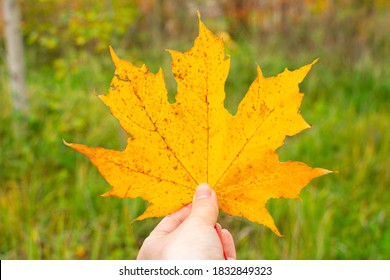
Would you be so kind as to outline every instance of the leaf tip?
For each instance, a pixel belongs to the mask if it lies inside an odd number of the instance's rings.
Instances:
[[[109,47],[111,58],[115,66],[118,67],[118,66],[120,59],[115,52],[111,45]]]
[[[259,65],[257,65],[257,75],[260,79],[260,77],[263,78],[264,77],[261,69]]]
[[[340,173],[338,171],[334,171],[325,169],[321,169],[322,173],[322,175],[325,175],[333,173]]]
[[[69,147],[73,146],[72,145],[72,143],[68,143],[65,139],[62,139],[64,145],[68,146]]]
[[[277,228],[275,227],[276,228],[271,228],[271,229],[277,236],[281,238],[285,238],[285,236],[281,234]]]
[[[295,77],[296,81],[300,84],[311,69],[314,64],[319,61],[319,57],[312,62],[308,64],[301,67],[300,68],[293,71],[292,72]],[[285,70],[286,71],[288,71],[287,67]]]
[[[197,12],[198,20],[201,21],[201,15],[199,10],[197,10]]]
[[[301,68],[307,67],[307,72],[306,73],[310,71],[312,66],[317,63],[320,59],[321,58],[316,58],[314,61],[309,64],[308,64],[305,66]]]
[[[326,170],[328,169],[320,168],[315,168],[315,170],[316,176],[315,174],[314,178],[317,177],[323,176],[329,174],[334,173],[338,173],[338,171]]]
[[[179,54],[181,53],[175,50],[169,49],[165,49],[166,53],[167,52],[172,56],[177,55],[175,54]]]
[[[201,16],[199,11],[198,12],[199,31],[199,35],[200,37],[202,33],[206,32],[206,33],[210,32],[211,33],[208,29],[204,24],[201,19]],[[215,36],[214,33],[213,35]]]

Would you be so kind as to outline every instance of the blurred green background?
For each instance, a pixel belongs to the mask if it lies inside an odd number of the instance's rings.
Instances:
[[[86,158],[63,145],[62,140],[123,150],[126,138],[117,121],[95,95],[107,93],[114,70],[108,51],[108,45],[112,44],[119,56],[140,66],[144,63],[155,73],[161,65],[165,74],[170,97],[174,97],[176,85],[170,67],[170,56],[164,49],[188,50],[197,35],[198,22],[196,10],[200,10],[204,23],[214,32],[225,39],[226,53],[231,55],[231,67],[226,87],[226,107],[233,113],[256,74],[256,63],[261,67],[265,76],[276,75],[286,67],[294,69],[321,57],[301,85],[301,92],[306,93],[300,112],[313,127],[285,141],[285,145],[278,150],[281,160],[300,160],[312,166],[340,171],[312,181],[301,193],[302,200],[271,200],[267,205],[280,231],[287,238],[279,238],[268,229],[244,219],[221,214],[219,222],[233,233],[239,259],[390,259],[390,67],[390,1],[316,0],[243,0],[239,1],[119,0],[94,1],[46,0],[20,0],[21,29],[25,50],[27,94],[26,111],[22,112],[13,109],[7,66],[3,19],[0,29],[0,259],[134,259],[143,241],[160,219],[131,223],[147,206],[141,199],[104,198],[99,196],[111,188]]]

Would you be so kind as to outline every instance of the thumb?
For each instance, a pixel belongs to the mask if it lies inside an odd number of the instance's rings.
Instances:
[[[219,211],[216,193],[208,184],[202,183],[197,187],[196,192],[193,199],[191,212],[189,217],[199,219],[203,224],[208,225],[213,227],[216,223],[218,216]]]

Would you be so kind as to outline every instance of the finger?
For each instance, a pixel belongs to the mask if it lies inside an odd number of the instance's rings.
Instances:
[[[224,229],[222,229],[222,244],[228,260],[235,260],[236,258],[236,251],[234,242],[233,238],[231,234],[228,230]]]
[[[214,228],[215,228],[216,231],[219,237],[222,247],[223,255],[225,260],[229,259],[228,258],[227,253],[225,251],[224,245],[222,239],[223,238],[222,235],[222,229],[220,224],[218,223],[216,223]]]
[[[177,211],[163,218],[160,222],[155,228],[152,232],[151,235],[166,235],[170,233],[176,229],[189,215],[191,211],[191,208],[192,204],[190,203]]]
[[[198,220],[201,224],[208,225],[214,227],[217,220],[219,211],[218,206],[217,197],[215,191],[207,184],[203,183],[198,186],[192,203],[192,207],[190,217],[191,218],[199,219]]]

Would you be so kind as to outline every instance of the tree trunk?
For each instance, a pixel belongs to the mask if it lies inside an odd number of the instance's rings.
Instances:
[[[16,111],[23,114],[27,114],[29,107],[28,97],[26,88],[25,77],[24,52],[22,35],[20,29],[20,14],[17,0],[3,0],[3,6],[5,25],[5,35],[7,59],[7,63],[9,71],[9,75],[11,100],[13,108]]]

